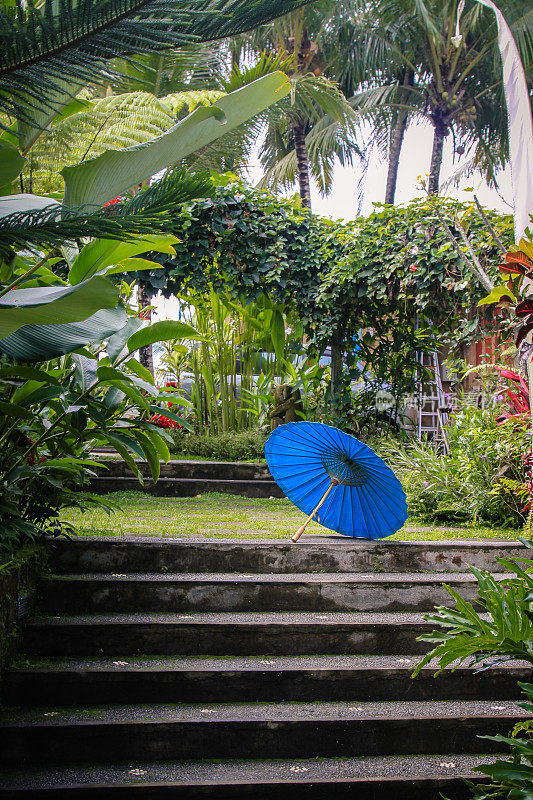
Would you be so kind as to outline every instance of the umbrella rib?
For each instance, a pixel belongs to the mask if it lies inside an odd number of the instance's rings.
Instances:
[[[381,531],[381,526],[378,521],[374,514],[374,510],[371,505],[364,490],[367,486],[363,485],[357,489],[364,495],[365,501],[365,505],[361,504],[362,508],[364,508],[364,513],[369,515],[372,519],[375,532],[379,534]],[[367,522],[367,528],[369,531],[371,530]]]
[[[362,533],[366,532],[368,535],[369,531],[367,522],[359,494],[355,488],[352,492],[352,504],[355,503],[357,504],[358,510],[356,514],[356,521],[354,524],[354,529],[357,524]]]
[[[354,532],[355,528],[353,516],[353,501],[354,491],[350,489],[348,491],[348,497],[346,505],[347,523],[347,531]]]
[[[388,529],[391,529],[391,523],[387,519],[379,505],[375,502],[371,507],[369,502],[369,507],[371,511],[373,517],[378,524],[378,515],[383,520]],[[365,490],[370,487],[363,486],[362,489]],[[382,498],[380,499],[384,506],[385,504]],[[395,515],[392,516],[396,519]]]

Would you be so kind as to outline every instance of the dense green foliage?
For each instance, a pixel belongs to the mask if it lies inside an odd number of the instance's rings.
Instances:
[[[424,617],[439,628],[419,638],[433,645],[417,666],[415,676],[425,664],[435,659],[439,672],[451,665],[455,667],[466,662],[487,669],[491,664],[514,660],[525,660],[533,664],[533,621],[530,616],[533,586],[533,560],[525,558],[513,560],[500,557],[496,560],[509,575],[499,581],[488,571],[470,568],[479,583],[474,604],[464,600],[459,593],[450,586],[445,586],[455,603],[455,608],[440,606]]]
[[[24,128],[25,145],[36,130],[40,130],[65,107],[83,86],[90,82],[104,82],[118,76],[113,59],[123,56],[128,60],[132,54],[155,53],[190,44],[234,35],[250,29],[301,5],[302,0],[196,0],[162,3],[155,0],[105,0],[101,2],[68,0],[60,7],[49,4],[44,6],[9,4],[0,9],[0,19],[2,31],[0,98],[1,111],[19,121],[19,129]]]
[[[418,353],[434,349],[436,340],[456,346],[471,340],[481,321],[475,307],[484,292],[441,229],[433,204],[422,199],[403,207],[379,206],[373,214],[350,223],[335,222],[309,214],[300,204],[290,200],[280,200],[237,183],[219,187],[215,196],[183,205],[178,231],[180,240],[174,257],[153,256],[163,267],[141,275],[153,293],[160,290],[167,296],[191,291],[206,294],[212,289],[225,292],[248,302],[264,293],[298,319],[317,351],[322,350],[338,330],[348,353],[348,367],[344,373],[345,384],[371,371],[398,396],[414,391]],[[456,217],[460,217],[481,260],[493,272],[497,248],[476,211],[469,206],[451,201],[439,201],[439,209],[454,232]],[[507,242],[512,234],[512,220],[490,212],[489,217],[500,236]],[[490,328],[490,313],[482,312],[484,323]]]
[[[285,372],[285,359],[289,357],[290,338],[286,333],[286,318],[283,308],[262,295],[254,302],[245,306],[231,300],[226,294],[211,292],[206,296],[187,294],[179,299],[183,304],[183,319],[187,318],[201,336],[201,342],[192,341],[187,348],[182,341],[166,345],[161,371],[166,381],[178,388],[182,385],[182,374],[187,376],[187,393],[192,405],[188,418],[198,432],[209,432],[213,434],[263,426],[271,399],[270,394],[272,380]],[[295,337],[297,348],[301,348],[301,336]]]
[[[97,462],[91,456],[91,451],[100,445],[113,446],[142,482],[133,455],[148,460],[152,477],[157,481],[161,460],[168,461],[170,436],[155,426],[150,419],[155,413],[176,419],[174,413],[158,405],[167,396],[155,387],[153,378],[131,354],[144,342],[161,338],[166,334],[155,326],[138,330],[139,319],[132,318],[133,325],[128,324],[106,342],[106,353],[73,354],[58,361],[30,367],[4,362],[0,368],[0,408],[2,415],[0,426],[0,552],[11,552],[22,542],[63,531],[58,519],[60,509],[71,506],[83,507],[103,501],[83,492]],[[173,328],[169,335],[175,335],[181,323],[162,323]]]
[[[366,218],[360,218],[348,226],[349,234],[343,239],[344,249],[342,258],[332,265],[325,276],[320,298],[331,305],[344,304],[364,312],[363,325],[380,325],[378,309],[385,309],[396,314],[399,326],[413,321],[416,315],[427,322],[431,321],[438,330],[440,347],[448,342],[453,345],[470,340],[481,325],[490,331],[490,318],[475,308],[484,291],[449,241],[439,219],[438,210],[459,242],[456,220],[465,228],[480,262],[493,277],[497,276],[498,248],[474,206],[442,198],[416,200],[405,206],[377,206],[375,212]],[[511,243],[513,234],[512,217],[487,212],[488,219],[504,243]]]
[[[490,404],[483,408],[465,400],[460,403],[446,432],[449,448],[449,455],[439,452],[432,443],[417,440],[405,441],[384,438],[377,441],[376,446],[381,455],[393,466],[406,491],[410,514],[430,520],[459,523],[466,520],[476,522],[483,520],[502,527],[519,528],[524,522],[524,509],[528,495],[523,457],[530,447],[530,435],[522,421],[511,421],[499,425],[502,408],[497,404]]]
[[[258,429],[238,432],[232,432],[215,435],[204,435],[189,433],[178,430],[172,431],[173,442],[170,446],[173,454],[177,459],[183,455],[196,457],[200,460],[237,461],[264,460],[264,446],[267,435]]]

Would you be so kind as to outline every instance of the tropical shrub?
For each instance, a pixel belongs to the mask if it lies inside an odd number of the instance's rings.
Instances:
[[[168,461],[170,436],[153,423],[154,414],[172,420],[180,419],[166,405],[167,395],[155,388],[153,376],[133,357],[138,347],[164,336],[170,325],[172,336],[181,328],[181,323],[159,323],[147,328],[139,328],[140,320],[135,317],[101,346],[100,353],[71,354],[55,362],[45,362],[35,366],[15,364],[4,359],[0,367],[0,409],[3,414],[0,425],[0,551],[12,551],[25,540],[33,540],[43,535],[66,532],[58,520],[59,511],[66,506],[86,507],[96,502],[106,503],[82,491],[97,464],[90,452],[101,445],[112,446],[142,482],[134,457],[147,459],[153,479],[159,478],[160,460]]]
[[[183,455],[194,456],[200,459],[226,461],[235,461],[264,460],[264,445],[268,435],[262,431],[257,429],[216,435],[202,435],[178,431],[172,431],[173,444],[171,446],[172,453],[178,458]]]
[[[437,661],[437,672],[466,663],[480,671],[508,661],[521,660],[533,665],[533,577],[530,573],[533,568],[533,559],[524,558],[516,559],[497,558],[500,566],[511,574],[497,581],[490,572],[470,567],[478,582],[477,595],[473,603],[464,600],[458,592],[449,586],[444,585],[454,602],[455,608],[439,607],[424,617],[437,627],[431,633],[421,636],[420,640],[430,643],[431,648],[418,664],[412,676],[417,676],[422,667],[433,661]],[[477,785],[467,780],[475,800],[529,800],[533,793],[533,722],[527,720],[517,724],[509,736],[486,737],[510,748],[510,758],[478,766],[473,770],[489,776],[489,782]],[[520,684],[526,695],[526,701],[518,704],[528,712],[533,711],[533,684]],[[522,544],[532,549],[532,542],[521,539]]]
[[[487,296],[481,299],[478,305],[497,305],[504,311],[504,320],[503,327],[507,327],[515,337],[515,345],[519,350],[521,358],[521,366],[525,367],[526,358],[531,356],[533,346],[525,340],[527,336],[533,328],[533,301],[531,297],[530,281],[533,274],[533,243],[531,239],[522,238],[518,246],[504,253],[504,261],[499,266],[500,276],[503,282],[495,286]]]
[[[214,289],[247,304],[264,294],[299,321],[309,342],[319,354],[336,337],[337,349],[347,352],[347,362],[337,375],[339,406],[345,406],[347,412],[339,422],[350,421],[350,384],[376,374],[396,397],[416,391],[420,374],[417,353],[432,351],[446,339],[452,347],[472,340],[478,333],[481,319],[488,334],[495,328],[490,311],[475,309],[484,291],[441,230],[439,217],[429,202],[419,200],[404,207],[377,207],[373,214],[349,224],[313,216],[295,200],[280,199],[253,189],[228,177],[225,184],[219,185],[214,196],[182,205],[176,255],[153,257],[161,266],[144,277],[151,292],[161,291],[165,296],[194,292],[204,296]],[[490,270],[498,248],[471,206],[444,200],[439,212],[455,232],[455,219],[460,216],[484,265]],[[488,218],[500,237],[507,242],[512,235],[512,219],[489,212]]]
[[[419,640],[431,643],[432,647],[417,666],[414,675],[418,674],[421,668],[434,660],[438,666],[437,673],[450,666],[454,668],[466,662],[484,670],[494,664],[516,659],[525,660],[533,664],[533,619],[531,615],[533,598],[533,559],[523,558],[514,560],[500,557],[496,560],[509,575],[498,580],[490,572],[469,567],[479,583],[474,603],[464,600],[456,590],[444,584],[455,604],[455,608],[437,607],[434,612],[425,615],[425,619],[438,627],[430,633],[422,635]],[[521,539],[523,544],[531,549],[532,543]]]
[[[411,514],[434,521],[485,521],[504,527],[520,527],[524,522],[527,499],[526,470],[523,455],[529,449],[530,436],[520,420],[511,420],[499,425],[503,408],[497,403],[491,403],[482,408],[464,398],[454,413],[452,421],[446,432],[449,448],[449,455],[435,448],[433,443],[413,440],[379,439],[374,443],[378,451],[391,465],[400,478],[405,489]]]

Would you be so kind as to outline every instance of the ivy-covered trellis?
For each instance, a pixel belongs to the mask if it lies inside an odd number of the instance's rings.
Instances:
[[[470,273],[447,238],[431,200],[417,200],[403,207],[377,206],[373,214],[350,223],[336,222],[313,215],[293,200],[279,199],[241,184],[230,183],[219,187],[214,197],[198,200],[177,210],[176,233],[180,238],[175,257],[155,256],[163,268],[138,275],[151,293],[182,294],[188,290],[203,293],[211,288],[227,291],[243,300],[252,300],[263,292],[295,313],[318,350],[335,339],[339,348],[353,355],[351,363],[372,371],[400,392],[413,385],[416,352],[433,346],[434,336],[453,347],[472,338],[479,325],[477,302],[486,293]],[[439,199],[439,210],[453,231],[455,219],[459,217],[486,271],[497,274],[498,251],[479,214],[469,205]],[[512,240],[512,219],[490,212],[488,217],[505,245]],[[348,368],[343,371],[345,385],[354,378],[357,370]]]

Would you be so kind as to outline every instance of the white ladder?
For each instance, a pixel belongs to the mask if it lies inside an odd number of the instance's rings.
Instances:
[[[419,353],[419,361],[420,367],[431,372],[431,377],[424,382],[420,375],[418,397],[418,417],[417,434],[419,439],[428,438],[435,442],[442,441],[447,451],[447,444],[445,428],[449,420],[449,410],[443,390],[439,359],[436,350],[429,353]]]

